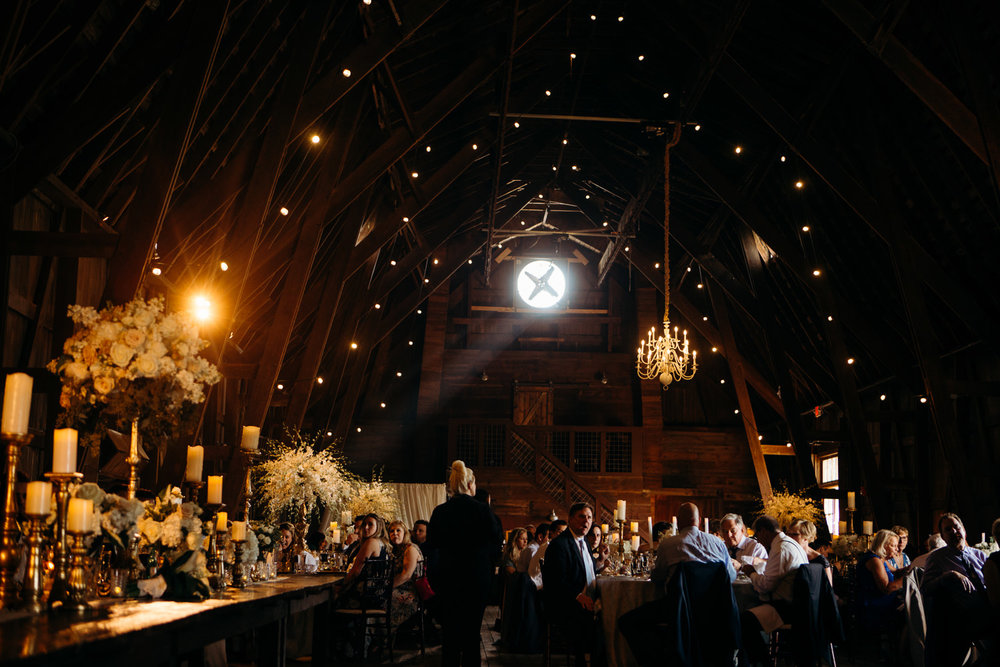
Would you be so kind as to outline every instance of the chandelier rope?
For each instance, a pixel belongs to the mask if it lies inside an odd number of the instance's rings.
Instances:
[[[658,379],[665,388],[675,380],[685,380],[693,378],[697,370],[697,352],[690,353],[686,329],[683,333],[683,340],[677,338],[678,329],[676,326],[671,336],[669,317],[670,291],[669,237],[670,233],[670,149],[679,142],[682,127],[680,123],[674,125],[673,136],[666,142],[664,157],[664,296],[663,335],[657,337],[655,327],[650,329],[647,340],[641,341],[638,350],[636,365],[637,374],[642,379]]]

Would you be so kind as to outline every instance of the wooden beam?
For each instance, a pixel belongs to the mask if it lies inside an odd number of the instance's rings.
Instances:
[[[68,257],[88,257],[109,258],[113,256],[119,241],[118,234],[74,232],[14,231],[9,233],[6,240],[9,254],[13,256]]]
[[[171,53],[176,53],[179,47],[187,55],[174,70],[161,103],[164,112],[149,140],[149,155],[135,197],[119,227],[122,231],[114,261],[110,263],[105,297],[115,303],[123,303],[133,298],[143,278],[172,195],[180,168],[214,63],[218,34],[225,26],[227,3],[217,3],[198,14],[198,19],[182,40],[172,46]]]
[[[765,503],[771,499],[773,494],[754,414],[747,387],[747,380],[738,353],[738,348],[729,318],[728,309],[725,302],[726,297],[722,294],[716,295],[713,290],[709,290],[713,309],[722,334],[723,349],[727,351],[726,357],[736,393],[744,430],[762,498]]]
[[[984,163],[989,164],[990,160],[984,144],[976,116],[897,39],[891,35],[877,42],[873,40],[877,33],[878,22],[858,0],[822,0],[828,10],[840,20],[871,53],[885,65]],[[962,12],[966,8],[956,7],[951,11]],[[970,34],[975,34],[979,28],[975,26]]]

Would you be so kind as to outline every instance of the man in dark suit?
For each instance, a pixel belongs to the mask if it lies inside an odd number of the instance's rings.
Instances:
[[[592,648],[592,641],[595,634],[593,593],[595,576],[592,556],[584,538],[593,523],[593,509],[588,503],[576,503],[570,509],[568,528],[549,543],[542,568],[545,613],[549,624],[555,626],[572,647],[579,667],[586,664],[585,654]]]

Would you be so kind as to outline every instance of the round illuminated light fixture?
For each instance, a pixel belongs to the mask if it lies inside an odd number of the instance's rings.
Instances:
[[[534,260],[523,266],[518,275],[516,282],[518,294],[525,303],[534,308],[543,309],[550,308],[558,303],[564,295],[566,290],[566,279],[562,270],[554,263],[548,260]]]

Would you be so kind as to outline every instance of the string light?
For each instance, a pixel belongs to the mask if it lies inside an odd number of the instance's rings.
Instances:
[[[437,258],[433,259],[433,261],[434,266],[439,264],[439,260]]]
[[[712,352],[714,353],[718,351],[718,348],[714,346],[711,349]]]
[[[327,437],[333,436],[332,435],[332,431],[327,431],[326,433]]]
[[[592,21],[596,21],[597,18],[596,15],[592,14],[591,13],[590,18]]]
[[[520,223],[521,226],[525,226],[526,224],[524,220],[521,220]]]
[[[279,211],[282,216],[287,216],[289,213],[289,209],[285,207],[280,207]]]
[[[276,388],[280,391],[284,389],[284,385],[280,383],[278,384],[277,384]]]
[[[551,96],[551,92],[550,90],[546,90],[545,93],[546,96]]]
[[[342,73],[344,77],[350,77],[351,75],[351,70],[347,68],[346,68],[342,70]]]
[[[385,402],[381,402],[380,405],[381,408],[386,408],[386,404]]]
[[[664,92],[662,95],[663,99],[665,99],[669,98],[670,93],[668,92]]]
[[[570,59],[576,59],[577,55],[575,53],[571,53],[570,55]]]
[[[413,346],[414,342],[411,340],[409,340],[408,343],[409,346]]]
[[[425,149],[428,153],[432,151],[432,147],[429,145]]]
[[[411,177],[415,179],[419,177],[419,173],[415,171],[411,173]]]
[[[514,128],[519,128],[520,126],[519,122],[517,121],[515,121],[514,124]]]
[[[829,322],[832,322],[834,318],[833,317],[832,315],[828,315],[827,319],[828,319]]]
[[[813,275],[813,276],[817,277],[821,275],[821,271],[818,269],[814,269],[812,273]]]
[[[734,414],[739,414],[739,409],[734,409]]]
[[[350,348],[353,350],[358,348],[358,347],[357,343],[352,341],[350,344]]]
[[[782,163],[786,162],[786,156],[782,155],[780,158],[780,160]]]
[[[374,309],[378,310],[378,309],[382,308],[381,307],[380,303],[375,303],[374,305]]]
[[[324,381],[322,377],[320,376],[319,375],[316,379],[316,382],[319,384],[323,384]]]
[[[409,218],[408,216],[404,216],[402,219],[402,220],[404,223],[408,223],[409,222]]]
[[[421,310],[423,309],[417,309],[416,313],[419,315],[421,315],[423,311]]]
[[[618,16],[618,22],[623,22],[624,18],[623,16]]]
[[[927,402],[927,398],[925,397],[921,397],[919,402],[923,404]]]
[[[402,373],[401,371],[397,371],[396,374],[397,377],[402,377]]]
[[[359,434],[360,433],[362,432],[362,428],[360,426],[356,428],[356,430]]]
[[[397,261],[393,259],[394,260],[390,260],[390,264],[391,266],[395,266],[397,265]]]
[[[640,62],[644,60],[644,55],[639,54],[638,59]]]
[[[696,124],[694,129],[696,130],[694,131],[700,131],[701,127],[701,125],[700,124]]]
[[[564,138],[562,141],[563,146],[568,144],[568,140]]]
[[[758,433],[757,439],[758,437],[758,441],[762,441],[763,440],[763,436],[759,434]]]
[[[698,282],[696,286],[698,290],[699,289],[703,289],[703,283]]]
[[[808,225],[804,225],[803,227],[802,225],[802,231],[807,233],[810,231],[810,227]]]
[[[849,365],[853,365],[855,363],[855,359],[853,358],[848,358],[847,360],[847,364]]]
[[[741,154],[742,150],[742,147],[738,145],[737,145],[734,150],[735,153],[737,154]]]
[[[220,263],[220,268],[223,272],[228,271],[229,266],[227,262],[223,261],[221,262]]]
[[[478,144],[474,143],[472,144],[472,148],[475,152],[475,150],[478,150]]]
[[[153,267],[151,271],[153,275],[154,275],[158,276],[162,274],[162,269],[159,267]]]
[[[317,134],[313,134],[310,139],[313,144],[317,144],[320,143],[320,136]]]
[[[725,384],[725,379],[720,379],[720,384]]]
[[[795,188],[798,189],[802,189],[804,185],[803,181],[800,180],[795,182]]]
[[[881,394],[880,397],[880,401],[884,401],[886,400],[886,396],[885,394]]]
[[[660,269],[660,265],[661,266],[659,262],[657,262],[654,264],[654,268],[656,269]]]

